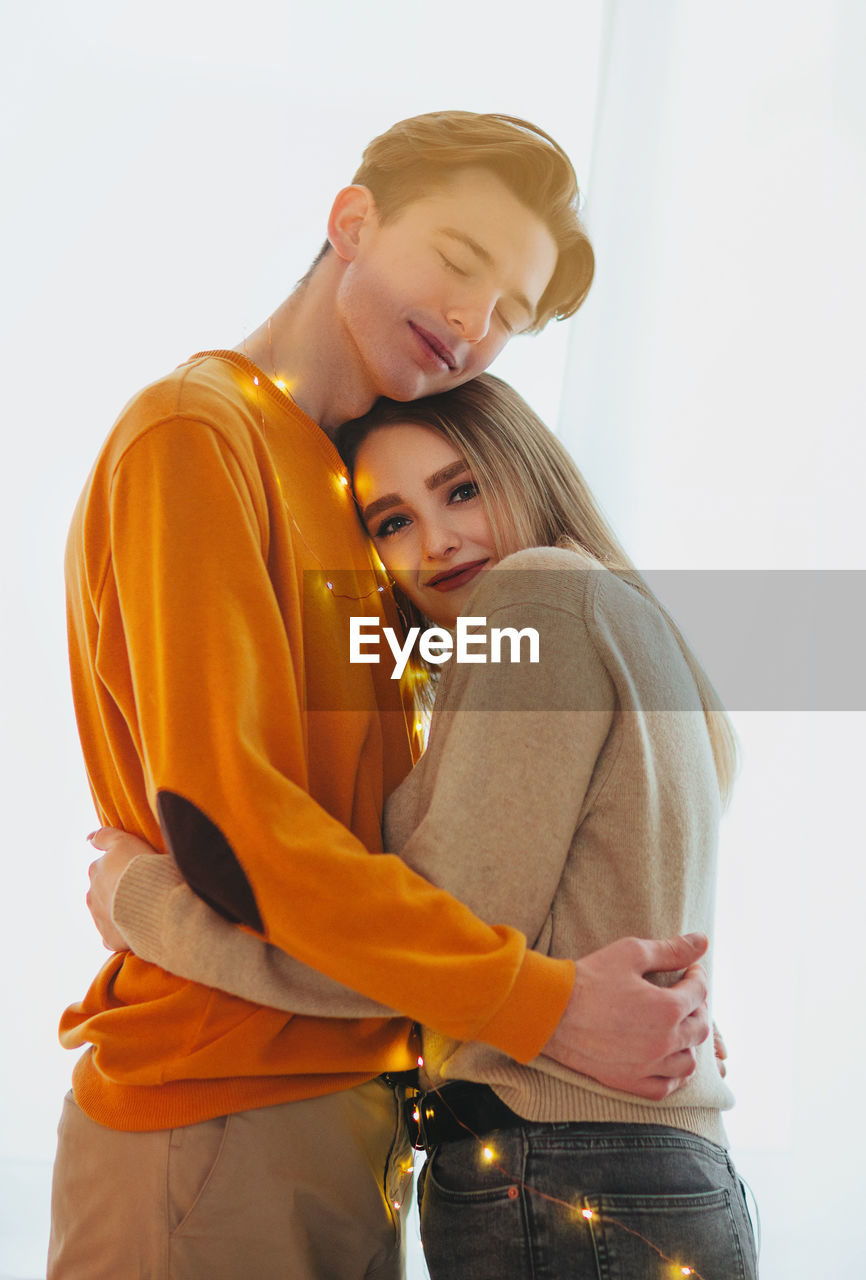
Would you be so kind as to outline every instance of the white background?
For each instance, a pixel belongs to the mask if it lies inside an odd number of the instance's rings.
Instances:
[[[320,245],[331,196],[351,176],[365,142],[401,117],[443,107],[506,111],[538,121],[570,151],[580,178],[599,269],[590,299],[575,320],[514,344],[496,365],[566,439],[640,566],[648,568],[864,568],[861,307],[864,294],[864,9],[855,1],[577,0],[414,6],[392,0],[365,6],[187,0],[49,2],[5,8],[0,72],[2,96],[3,499],[2,766],[5,864],[0,1141],[0,1278],[40,1275],[53,1131],[73,1061],[55,1042],[59,1010],[82,994],[104,956],[82,904],[92,816],[67,688],[61,560],[69,516],[98,446],[128,395],[200,348],[233,345],[282,300]],[[739,714],[745,764],[724,834],[716,964],[718,1017],[728,1038],[738,1105],[728,1124],[736,1158],[762,1204],[765,1280],[860,1274],[866,1255],[859,1231],[862,1058],[862,836],[854,806],[861,784],[863,715]]]

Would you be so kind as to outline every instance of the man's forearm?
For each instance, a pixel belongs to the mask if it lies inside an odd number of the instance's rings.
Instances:
[[[301,1014],[341,1018],[398,1016],[392,1010],[336,982],[218,915],[191,890],[170,858],[159,854],[140,854],[129,865],[118,882],[112,905],[112,919],[134,954],[177,975],[225,991],[255,1003]]]

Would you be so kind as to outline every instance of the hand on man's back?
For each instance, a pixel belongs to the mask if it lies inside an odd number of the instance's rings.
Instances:
[[[577,961],[575,987],[560,1023],[543,1050],[545,1055],[614,1089],[659,1102],[680,1087],[696,1069],[696,1048],[710,1035],[706,972],[698,962],[707,950],[708,939],[700,933],[660,941],[623,938]],[[684,972],[674,986],[660,987],[646,979],[649,972]]]

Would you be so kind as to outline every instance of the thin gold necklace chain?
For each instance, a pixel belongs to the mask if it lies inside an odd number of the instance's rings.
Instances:
[[[333,582],[327,575],[328,571],[319,557],[309,544],[285,497],[278,476],[278,483],[286,512],[303,545],[326,576],[325,585],[329,592],[337,598],[359,601],[368,599],[375,594],[381,594],[393,588],[393,580],[389,577],[386,585],[379,585],[366,594],[358,595],[337,592]],[[284,381],[276,376],[271,333],[271,320],[269,316],[267,324],[270,357],[274,377],[272,381],[296,404]],[[260,382],[258,376],[254,374],[252,380],[264,438],[267,439],[267,428],[260,396]],[[356,502],[345,473],[340,473],[338,478],[342,486],[350,492],[352,499]],[[242,341],[244,353],[250,363],[255,364],[248,355],[245,335]]]

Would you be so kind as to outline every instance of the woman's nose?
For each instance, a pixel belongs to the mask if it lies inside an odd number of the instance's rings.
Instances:
[[[426,559],[443,559],[454,553],[459,547],[461,543],[458,531],[445,523],[435,523],[425,527],[423,538],[423,553]]]

